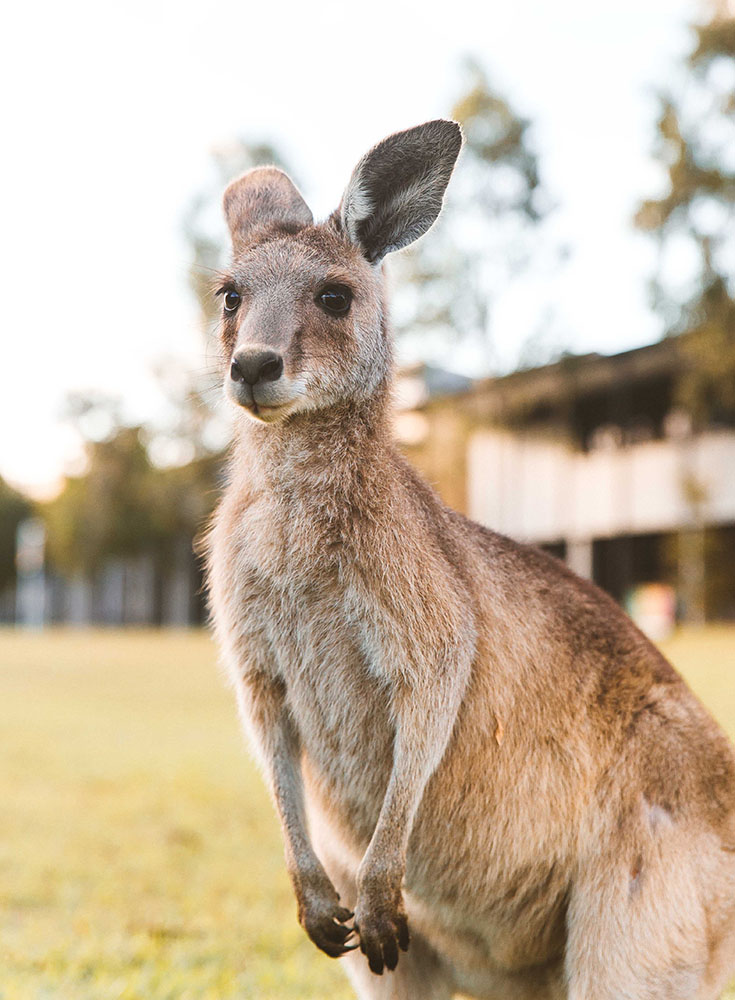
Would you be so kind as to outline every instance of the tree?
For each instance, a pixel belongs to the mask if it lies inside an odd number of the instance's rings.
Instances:
[[[463,66],[462,95],[451,110],[451,116],[462,124],[466,140],[459,166],[449,188],[443,213],[432,236],[397,256],[392,268],[397,278],[395,318],[398,334],[421,341],[421,353],[432,354],[459,340],[474,339],[487,359],[492,348],[492,304],[508,284],[525,272],[535,248],[534,238],[550,204],[539,180],[538,164],[529,139],[530,122],[519,115],[505,98],[493,90],[481,65],[469,59]]]
[[[678,388],[679,400],[698,422],[735,420],[735,182],[735,20],[723,5],[717,7],[710,21],[694,27],[695,44],[685,62],[679,86],[661,95],[654,152],[664,171],[666,187],[660,196],[643,201],[635,217],[638,227],[654,235],[659,245],[659,269],[652,283],[654,304],[664,319],[667,334],[685,334],[678,343],[688,363]]]
[[[164,562],[183,539],[189,544],[201,528],[214,506],[222,462],[219,452],[201,457],[182,465],[159,469],[151,462],[148,449],[150,432],[140,426],[127,426],[120,421],[117,402],[103,397],[90,398],[74,397],[67,410],[86,440],[86,468],[83,474],[67,478],[59,495],[41,508],[47,528],[47,549],[50,562],[55,569],[67,574],[80,573],[91,576],[110,559],[134,556],[147,553]],[[97,438],[92,436],[93,430],[104,430]]]
[[[0,476],[0,593],[15,582],[16,571],[15,566],[16,542],[17,530],[19,523],[31,515],[32,509],[30,501],[10,486],[4,479]]]
[[[58,570],[68,573],[80,572],[92,574],[109,558],[130,556],[151,549],[158,533],[152,479],[152,468],[145,448],[141,427],[117,426],[105,440],[87,442],[87,469],[84,474],[67,478],[60,494],[45,506],[44,512],[48,535],[47,550],[52,565]]]

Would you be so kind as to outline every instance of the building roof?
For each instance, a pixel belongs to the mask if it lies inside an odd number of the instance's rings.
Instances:
[[[666,338],[653,344],[612,355],[593,353],[581,355],[566,355],[554,363],[534,368],[517,371],[504,376],[480,379],[475,381],[468,395],[472,408],[487,418],[501,419],[510,412],[535,409],[544,404],[555,404],[564,398],[612,393],[637,383],[671,380],[681,372],[685,363],[680,348],[679,338]]]

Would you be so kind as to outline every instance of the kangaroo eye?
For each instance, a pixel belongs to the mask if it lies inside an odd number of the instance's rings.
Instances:
[[[224,303],[224,308],[226,312],[231,313],[236,311],[240,303],[241,299],[240,295],[235,291],[231,289],[225,292],[223,301]]]
[[[322,290],[317,297],[318,304],[327,312],[333,315],[340,316],[345,315],[349,310],[352,299],[352,294],[350,290],[343,286],[332,286]]]

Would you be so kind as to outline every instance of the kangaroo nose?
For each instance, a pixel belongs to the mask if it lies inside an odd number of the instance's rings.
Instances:
[[[264,350],[260,349],[250,350],[244,349],[234,355],[231,363],[230,376],[235,382],[246,382],[253,386],[260,381],[274,381],[281,377],[283,370],[283,358],[273,350]]]

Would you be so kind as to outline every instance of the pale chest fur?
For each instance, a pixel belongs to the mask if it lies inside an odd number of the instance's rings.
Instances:
[[[366,590],[349,547],[313,525],[306,531],[294,509],[280,509],[271,497],[246,503],[227,499],[219,512],[212,537],[212,600],[215,625],[225,656],[226,665],[236,685],[243,670],[261,673],[265,679],[283,684],[287,704],[313,772],[321,778],[340,806],[362,818],[357,825],[367,830],[374,824],[390,773],[393,729],[390,717],[390,683],[384,665],[397,655],[394,646],[402,641],[396,630],[395,614]]]

